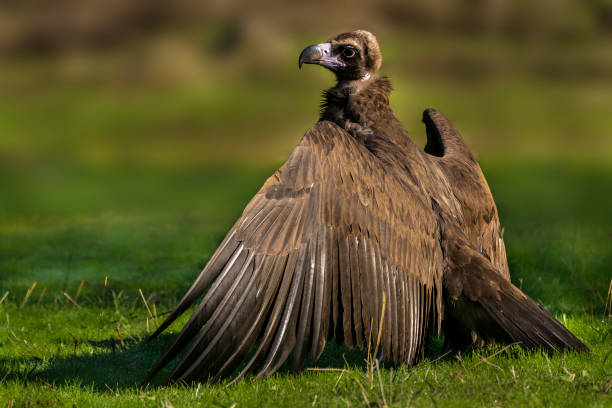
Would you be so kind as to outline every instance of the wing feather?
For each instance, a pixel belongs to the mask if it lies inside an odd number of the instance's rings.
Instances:
[[[296,344],[294,352],[293,370],[298,371],[302,369],[305,360],[310,338],[310,329],[311,331],[315,286],[315,273],[316,261],[319,248],[319,241],[316,235],[313,240],[309,242],[309,255],[305,262],[304,286],[301,298],[301,311],[299,315]]]
[[[296,335],[295,331],[296,327],[299,304],[299,300],[301,296],[304,282],[304,272],[307,267],[308,253],[308,246],[305,244],[299,252],[295,270],[291,283],[291,287],[283,313],[272,344],[267,357],[257,375],[259,377],[265,377],[275,372],[282,364],[286,359],[296,343]]]
[[[334,337],[351,347],[366,348],[369,334],[375,342],[382,322],[382,352],[396,362],[412,363],[422,342],[436,281],[425,267],[435,262],[440,253],[423,244],[432,241],[438,232],[434,211],[401,176],[338,126],[328,122],[318,122],[304,137],[283,166],[273,174],[246,207],[243,213],[176,309],[153,336],[162,331],[208,289],[196,311],[149,375],[147,381],[183,350],[188,349],[170,374],[169,381],[216,381],[230,374],[253,352],[235,381],[251,371],[261,377],[272,374],[294,353],[293,368],[301,369],[309,352],[314,362],[319,357],[328,338]],[[383,295],[386,300],[383,322],[379,321],[383,313]]]
[[[349,250],[349,236],[341,236],[338,240],[339,266],[340,281],[342,302],[342,319],[344,331],[344,341],[351,349],[355,344],[355,331],[353,321],[353,314],[354,316],[352,301],[353,299],[351,295],[352,290],[351,273]]]
[[[376,262],[379,267],[380,275],[383,288],[382,293],[384,293],[385,299],[384,322],[383,321],[382,347],[383,353],[388,360],[392,360],[392,345],[393,341],[392,328],[392,318],[393,316],[391,312],[392,306],[390,281],[389,276],[388,268],[387,264],[383,262],[379,251],[374,251],[376,258]]]
[[[331,248],[333,247],[332,236],[332,231],[323,227],[319,233],[320,241],[319,252],[317,257],[316,280],[315,305],[313,319],[313,330],[311,355],[313,360],[317,360],[323,351],[328,335],[329,327],[332,320],[331,314],[332,292],[332,282],[333,272],[331,272]]]
[[[398,294],[397,296],[399,304],[399,317],[398,315],[400,339],[399,350],[399,361],[406,361],[407,359],[406,351],[407,337],[411,333],[407,333],[408,328],[407,324],[407,307],[408,295],[406,292],[406,285],[403,274],[396,268],[394,268],[394,274],[396,275],[398,286]]]
[[[280,277],[280,287],[275,297],[273,308],[268,319],[268,323],[265,328],[260,344],[254,354],[246,365],[230,384],[237,381],[254,368],[258,366],[267,357],[267,353],[269,349],[281,319],[292,281],[298,256],[298,252],[294,252],[287,256],[283,256],[286,262],[277,262],[275,269],[275,273],[279,273]]]
[[[461,136],[446,117],[431,108],[423,112],[423,121],[426,126],[428,142],[424,151],[434,155],[429,157],[431,171],[440,174],[433,185],[440,191],[435,195],[446,200],[446,203],[439,203],[448,214],[452,214],[462,228],[470,243],[492,263],[498,272],[508,280],[510,279],[504,242],[497,209],[487,182],[478,164]]]
[[[245,316],[253,316],[248,325],[248,331],[244,335],[241,342],[237,345],[234,352],[230,356],[225,363],[213,377],[215,381],[231,374],[236,367],[248,353],[255,343],[266,316],[273,302],[276,293],[279,287],[281,275],[287,262],[287,256],[281,256],[266,258],[267,263],[267,268],[262,269],[262,275],[265,276],[268,269],[270,278],[265,285],[265,291],[255,295],[256,302],[253,309],[257,311],[257,315],[245,313]],[[241,335],[236,338],[240,339]]]
[[[352,312],[355,335],[355,340],[358,347],[363,349],[367,345],[366,342],[368,332],[364,331],[363,327],[367,322],[367,315],[364,319],[362,308],[361,291],[361,281],[358,254],[359,239],[354,234],[348,237],[349,245],[349,259],[351,278],[351,289],[353,308],[353,314]]]
[[[245,255],[238,273],[232,280],[232,285],[223,293],[223,297],[219,302],[215,302],[215,307],[210,310],[211,314],[203,328],[200,332],[198,338],[194,340],[190,347],[186,352],[185,356],[178,364],[170,375],[171,380],[180,379],[184,376],[188,376],[200,359],[206,355],[207,347],[211,337],[219,333],[221,326],[231,321],[227,316],[231,314],[232,309],[239,308],[246,295],[248,285],[251,281],[249,276],[245,276],[252,266],[252,262],[255,255],[253,251],[248,251],[249,253]],[[229,302],[235,297],[240,298],[236,304]],[[236,292],[237,296],[233,296]],[[184,371],[185,375],[181,375]]]
[[[242,267],[243,273],[237,279],[236,284],[226,295],[222,303],[217,308],[198,337],[192,344],[182,361],[178,364],[170,375],[169,380],[173,382],[182,381],[188,381],[198,378],[209,378],[214,376],[226,361],[224,351],[233,346],[233,338],[241,331],[247,327],[246,322],[249,317],[244,311],[243,304],[252,307],[254,303],[252,293],[257,290],[255,285],[263,268],[264,262],[254,262],[255,255],[252,251]],[[235,302],[229,303],[236,298]]]
[[[395,363],[400,363],[400,334],[399,330],[400,322],[399,324],[400,315],[398,312],[398,298],[397,277],[395,271],[387,264],[385,264],[385,272],[388,276],[389,280],[390,295],[389,304],[389,313],[391,321],[391,329],[392,333],[391,337],[392,341],[392,356]]]

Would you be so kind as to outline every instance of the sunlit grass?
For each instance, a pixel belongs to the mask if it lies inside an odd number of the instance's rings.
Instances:
[[[602,391],[612,376],[609,367],[612,339],[610,320],[603,315],[612,264],[610,241],[611,220],[608,216],[612,173],[606,166],[498,162],[484,167],[500,207],[514,282],[553,312],[593,350],[587,355],[570,354],[551,357],[497,349],[481,350],[459,356],[442,356],[435,348],[428,350],[425,361],[412,368],[384,367],[371,380],[362,354],[331,345],[317,366],[335,368],[331,371],[307,371],[297,376],[285,371],[264,381],[249,379],[228,390],[221,386],[139,387],[144,375],[188,317],[188,312],[160,339],[147,346],[141,343],[182,295],[240,211],[271,169],[202,169],[178,172],[108,172],[84,179],[75,171],[55,180],[56,199],[4,209],[0,251],[0,296],[9,293],[0,305],[0,377],[2,381],[0,403],[18,406],[39,401],[60,406],[188,406],[195,403],[247,406],[309,405],[336,406],[375,404],[386,404],[426,406],[436,403],[452,406],[496,405],[573,406],[579,403],[604,407],[609,396]],[[71,199],[80,186],[86,193],[80,200]],[[350,366],[345,371],[344,353]],[[150,309],[143,304],[140,289]],[[8,184],[13,189],[26,187]]]

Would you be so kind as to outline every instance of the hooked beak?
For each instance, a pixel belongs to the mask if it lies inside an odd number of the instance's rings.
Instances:
[[[320,44],[311,45],[304,49],[300,55],[298,63],[300,69],[303,64],[315,64],[323,66],[333,71],[339,68],[342,68],[346,66],[343,62],[331,56],[331,43],[324,43]]]

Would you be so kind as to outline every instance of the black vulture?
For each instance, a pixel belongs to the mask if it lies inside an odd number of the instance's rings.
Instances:
[[[383,60],[374,34],[360,30],[338,35],[329,42],[306,47],[299,57],[299,64],[317,64],[334,72],[338,83],[326,91],[319,121],[308,130],[290,156],[254,196],[184,297],[151,338],[155,338],[204,294],[194,314],[144,381],[148,381],[183,350],[185,354],[170,374],[167,382],[213,382],[229,376],[242,364],[235,380],[249,372],[265,377],[275,372],[293,352],[293,370],[302,370],[308,352],[314,362],[319,358],[328,339],[364,349],[372,333],[381,333],[381,350],[387,362],[410,365],[420,357],[429,331],[443,329],[447,343],[453,347],[480,346],[490,342],[517,342],[526,349],[587,351],[587,347],[553,317],[511,283],[497,209],[484,176],[463,139],[444,116],[430,108],[423,115],[428,140],[424,151],[413,142],[389,106],[390,80],[376,74]]]

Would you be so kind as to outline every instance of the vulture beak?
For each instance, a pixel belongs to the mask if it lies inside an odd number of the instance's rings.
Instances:
[[[311,45],[304,49],[300,55],[298,64],[300,69],[303,63],[310,64],[315,64],[323,66],[333,71],[339,68],[342,68],[346,66],[343,62],[331,56],[331,43],[323,43],[319,44]]]

